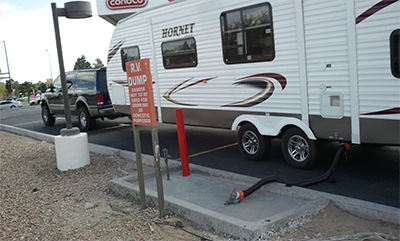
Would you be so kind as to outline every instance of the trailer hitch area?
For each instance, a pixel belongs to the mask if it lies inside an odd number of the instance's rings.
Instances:
[[[233,189],[231,193],[229,198],[228,199],[224,204],[226,206],[233,204],[237,204],[241,201],[240,200],[238,197],[238,191],[237,193],[235,189]]]

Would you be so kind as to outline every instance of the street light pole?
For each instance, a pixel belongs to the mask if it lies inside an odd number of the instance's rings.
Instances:
[[[90,2],[80,1],[72,1],[64,4],[64,8],[57,8],[56,3],[51,3],[55,33],[57,48],[59,65],[62,90],[64,104],[64,108],[66,121],[66,129],[61,129],[61,135],[69,136],[72,135],[79,134],[79,128],[73,128],[72,124],[69,100],[65,72],[63,57],[61,43],[58,18],[60,16],[64,16],[68,18],[76,18],[74,19],[92,17]]]
[[[71,117],[69,100],[68,95],[68,91],[66,81],[65,71],[63,57],[61,43],[60,33],[59,29],[58,14],[56,3],[51,3],[52,10],[53,16],[53,20],[55,32],[55,36],[56,40],[58,56],[59,65],[62,90],[64,104],[64,108],[66,121],[66,125],[67,129],[72,129],[72,122]]]
[[[51,64],[50,52],[46,49],[46,50],[48,53],[49,65],[50,69],[51,79],[53,81],[52,69]]]
[[[73,129],[72,125],[68,92],[65,73],[62,51],[58,19],[59,16],[63,16],[67,18],[86,18],[92,16],[90,2],[84,1],[72,1],[70,2],[64,3],[64,8],[57,8],[55,3],[51,3],[57,48],[60,73],[64,105],[65,115],[67,124],[67,128],[62,128],[60,136],[55,136],[54,139],[56,150],[57,166],[60,171],[66,171],[70,169],[75,169],[90,164],[90,157],[87,133],[80,133],[79,129],[75,127]],[[75,150],[72,153],[71,150]]]
[[[8,73],[7,72],[9,81],[10,84],[10,87],[12,91],[12,86],[10,74],[8,59],[8,57],[7,53],[5,40],[3,40],[4,47],[5,51],[6,60]],[[11,91],[11,99],[13,99],[13,92]]]

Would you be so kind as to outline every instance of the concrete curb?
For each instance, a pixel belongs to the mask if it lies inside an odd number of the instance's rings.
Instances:
[[[56,136],[52,135],[46,134],[20,128],[8,125],[0,124],[0,130],[32,138],[37,140],[44,141],[51,143],[55,143],[54,137]],[[89,143],[89,151],[95,153],[120,156],[124,158],[135,160],[137,155],[133,152],[123,150],[115,148],[108,147],[95,144]],[[154,165],[154,160],[153,156],[142,154],[142,163],[149,165]]]

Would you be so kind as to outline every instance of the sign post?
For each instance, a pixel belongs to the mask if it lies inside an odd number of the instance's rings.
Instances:
[[[157,187],[159,209],[161,218],[165,216],[165,211],[163,187],[162,182],[159,145],[157,129],[157,123],[155,109],[154,98],[152,86],[152,80],[150,68],[150,59],[142,59],[140,60],[133,61],[126,63],[127,78],[129,89],[129,94],[131,114],[132,121],[134,132],[135,149],[137,162],[137,168],[140,192],[140,200],[142,208],[146,208],[146,197],[145,193],[143,171],[141,155],[140,137],[139,132],[139,126],[142,125],[152,126],[152,139]]]

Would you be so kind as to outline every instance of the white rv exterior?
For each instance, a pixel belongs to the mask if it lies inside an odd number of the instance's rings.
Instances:
[[[175,123],[175,109],[182,107],[186,124],[239,130],[238,145],[243,155],[251,160],[262,160],[268,152],[271,138],[282,137],[282,149],[286,160],[293,166],[300,168],[310,168],[317,158],[318,140],[346,141],[355,144],[367,143],[399,145],[400,109],[400,77],[399,68],[400,2],[396,0],[230,0],[178,0],[134,14],[118,22],[110,44],[107,74],[110,95],[116,110],[123,113],[130,113],[126,73],[123,69],[124,63],[135,58],[149,58],[151,64],[154,94],[159,122]],[[122,55],[132,58],[122,59]]]

